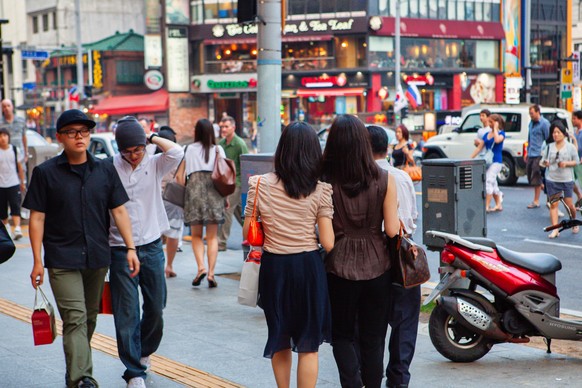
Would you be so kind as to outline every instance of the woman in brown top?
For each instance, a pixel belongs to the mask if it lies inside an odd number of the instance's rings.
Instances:
[[[297,387],[315,387],[318,373],[318,349],[322,342],[331,342],[331,315],[325,269],[319,253],[315,228],[319,227],[320,241],[326,251],[331,251],[334,243],[332,224],[333,211],[330,185],[318,181],[321,170],[321,149],[315,132],[308,124],[296,122],[290,125],[283,130],[274,158],[275,172],[263,175],[250,177],[243,234],[246,240],[254,204],[255,194],[258,182],[257,212],[261,218],[265,236],[259,279],[259,292],[268,327],[268,339],[263,356],[271,359],[277,387],[289,387],[292,360],[291,350],[298,352]]]
[[[394,237],[399,229],[397,210],[396,185],[393,177],[377,166],[374,160],[367,130],[359,118],[349,115],[340,115],[332,122],[323,158],[323,179],[332,185],[334,210],[333,227],[335,235],[335,248],[327,255],[325,264],[328,275],[328,284],[332,313],[332,342],[333,352],[338,368],[342,387],[359,388],[377,388],[381,386],[383,371],[384,340],[387,332],[387,311],[389,303],[390,277],[389,271],[391,263],[386,244],[386,235]]]

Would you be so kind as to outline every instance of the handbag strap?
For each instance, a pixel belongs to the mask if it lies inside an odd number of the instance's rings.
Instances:
[[[188,147],[188,145],[187,144],[184,150],[184,155],[174,174],[173,178],[175,181],[175,178],[177,174],[179,167],[181,164],[181,163],[185,161],[186,152]],[[186,165],[184,169],[185,175],[186,173]]]
[[[40,309],[44,307],[48,306],[49,302],[48,299],[42,290],[40,286],[41,285],[37,285],[35,296],[34,309]],[[40,303],[38,303],[38,296],[40,292]]]
[[[258,197],[258,192],[261,176],[259,176],[256,187],[254,200],[253,207],[253,211],[251,216],[253,220],[254,219],[255,219],[257,199]]]

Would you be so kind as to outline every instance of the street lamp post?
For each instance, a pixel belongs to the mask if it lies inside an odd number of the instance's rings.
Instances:
[[[527,104],[531,104],[531,96],[532,98],[531,91],[533,86],[532,77],[532,71],[537,70],[541,70],[542,68],[543,67],[537,65],[531,66],[529,65],[522,68],[525,70],[525,101]]]
[[[400,88],[400,75],[401,69],[400,58],[401,54],[400,49],[401,38],[400,23],[400,0],[397,0],[395,10],[395,56],[394,54],[395,62],[395,100]],[[399,125],[400,123],[397,117],[401,117],[401,113],[397,116],[395,113],[394,120],[395,126]],[[404,98],[401,95],[400,98]]]

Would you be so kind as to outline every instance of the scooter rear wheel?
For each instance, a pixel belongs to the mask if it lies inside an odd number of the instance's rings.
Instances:
[[[493,344],[493,342],[482,335],[474,332],[462,325],[441,306],[436,305],[431,314],[429,322],[429,335],[434,346],[439,353],[448,359],[455,362],[472,362],[481,358],[489,352]],[[472,300],[471,302],[477,305],[476,301]],[[478,307],[483,308],[480,304]]]

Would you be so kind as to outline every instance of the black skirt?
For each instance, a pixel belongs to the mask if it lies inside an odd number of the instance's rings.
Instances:
[[[317,352],[319,347],[322,343],[331,341],[331,312],[329,300],[326,274],[321,257],[318,251],[283,255],[264,252],[262,256],[259,280],[259,291],[261,303],[266,319],[268,327],[268,338],[263,357],[270,358],[277,352],[290,348],[296,352]]]

